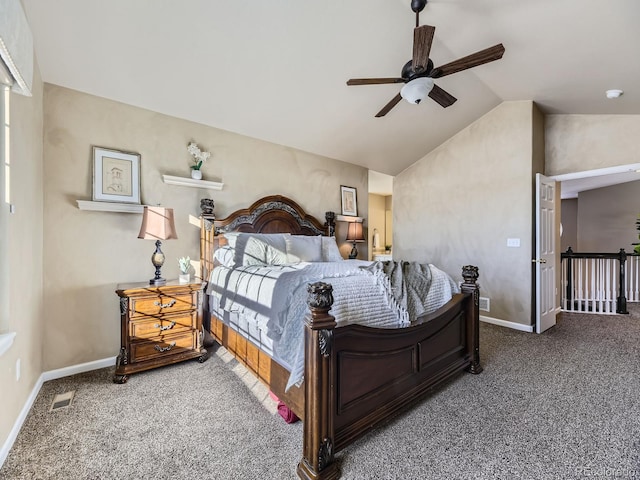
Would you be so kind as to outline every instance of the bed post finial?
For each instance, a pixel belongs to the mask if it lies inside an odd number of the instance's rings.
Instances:
[[[214,207],[214,203],[213,199],[206,198],[202,198],[200,203],[201,213],[201,214],[206,215],[212,215],[213,213]]]
[[[479,275],[478,266],[467,265],[462,267],[462,275],[464,279],[461,285],[461,289],[463,293],[469,293],[470,297],[466,303],[467,315],[471,316],[470,328],[468,330],[468,344],[470,348],[469,354],[471,358],[471,362],[467,370],[473,374],[479,374],[483,370],[480,364],[479,347],[479,286],[477,282]]]
[[[332,399],[334,382],[334,373],[332,349],[333,330],[336,326],[335,318],[328,313],[333,304],[332,285],[321,282],[309,284],[307,289],[310,312],[305,321],[304,421],[303,430],[303,457],[297,466],[297,474],[303,480],[331,480],[339,478],[339,470],[334,459],[334,416]]]
[[[326,227],[328,236],[335,236],[335,220],[336,216],[335,212],[330,211],[326,211],[328,212],[325,212],[325,219],[326,221],[324,226]]]

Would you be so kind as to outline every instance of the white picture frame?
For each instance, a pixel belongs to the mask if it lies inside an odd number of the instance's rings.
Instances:
[[[137,204],[141,204],[140,191],[140,154],[93,146],[93,201]]]
[[[352,187],[345,186],[341,186],[341,197],[342,215],[347,216],[358,216],[357,211],[357,195],[356,188]]]

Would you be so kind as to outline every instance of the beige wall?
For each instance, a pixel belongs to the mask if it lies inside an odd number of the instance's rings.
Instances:
[[[43,114],[42,109],[42,83],[37,65],[34,72],[33,97],[26,97],[12,93],[10,97],[10,162],[11,202],[15,207],[15,213],[7,216],[8,225],[0,234],[7,235],[9,260],[9,285],[0,285],[1,290],[8,289],[9,311],[8,330],[16,332],[15,341],[8,351],[0,358],[0,445],[4,444],[42,371],[42,356],[44,313],[42,302],[43,286],[43,166],[42,143]],[[19,358],[21,365],[20,381],[16,381],[16,363]],[[8,208],[2,197],[2,209]]]
[[[640,115],[547,115],[545,119],[546,153],[546,163],[545,174],[549,176],[584,171],[634,163],[638,163],[638,138],[640,138]]]
[[[635,223],[640,213],[640,180],[607,187],[581,192],[578,199],[577,220],[577,248],[573,247],[575,252],[597,252],[616,253],[623,247],[627,253],[633,251],[632,243],[639,242]]]
[[[154,272],[150,259],[154,243],[137,239],[141,218],[139,214],[111,213],[78,210],[76,199],[91,199],[92,186],[91,145],[141,153],[142,203],[159,204],[174,208],[179,239],[162,242],[167,261],[162,271],[165,278],[177,277],[178,271],[177,257],[188,255],[197,259],[199,255],[199,229],[189,224],[189,216],[198,216],[200,198],[209,197],[215,200],[215,211],[220,218],[266,195],[283,194],[293,199],[314,216],[323,219],[326,210],[340,211],[340,185],[351,185],[361,192],[367,192],[368,173],[365,168],[160,114],[60,87],[46,84],[44,99],[45,125],[44,131],[45,185],[45,226],[44,274],[47,320],[45,324],[44,369],[48,370],[117,355],[119,345],[119,315],[117,298],[114,292],[118,283],[149,280]],[[214,191],[163,184],[162,174],[188,176],[190,161],[185,145],[192,140],[213,155],[203,167],[204,179],[224,182],[223,191]],[[368,209],[368,195],[360,195],[359,208],[365,213]],[[364,243],[360,249],[360,258],[368,258],[368,249]],[[339,224],[338,239],[344,238],[343,226]],[[347,243],[341,249],[346,257],[350,249]]]
[[[563,231],[561,239],[561,252],[565,252],[570,246],[574,252],[578,252],[578,229],[577,225],[578,213],[578,198],[568,199],[562,200],[561,205],[561,222],[563,227]]]
[[[533,185],[536,168],[540,169],[542,117],[531,101],[503,103],[420,160],[395,178],[393,202],[394,241],[393,248],[395,258],[433,263],[460,279],[461,266],[468,264],[478,265],[480,272],[481,295],[491,298],[491,317],[527,325],[531,323],[532,298],[531,265],[532,251]],[[520,248],[507,248],[507,238],[520,238]]]

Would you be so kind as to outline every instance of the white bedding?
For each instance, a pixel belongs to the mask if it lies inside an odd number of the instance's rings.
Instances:
[[[333,285],[334,303],[330,313],[335,317],[338,327],[354,323],[381,328],[397,328],[411,325],[407,313],[392,299],[388,279],[360,267],[373,263],[357,260],[350,261],[302,263],[293,265],[265,266],[252,265],[232,268],[219,266],[212,271],[207,292],[212,296],[213,313],[222,320],[230,314],[240,316],[264,337],[268,337],[273,357],[292,372],[286,389],[302,381],[304,370],[304,318],[308,311],[307,301],[307,284],[322,280]],[[452,294],[458,291],[457,285],[447,274],[430,264],[432,284],[425,299],[427,313],[434,311],[451,299]]]

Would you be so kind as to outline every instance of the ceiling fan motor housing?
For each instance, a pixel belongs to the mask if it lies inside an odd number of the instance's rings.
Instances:
[[[433,61],[429,58],[426,68],[422,71],[418,73],[414,70],[413,65],[413,61],[409,60],[403,67],[401,73],[401,77],[407,82],[415,78],[421,77],[428,76],[431,71],[432,71],[434,66]]]

